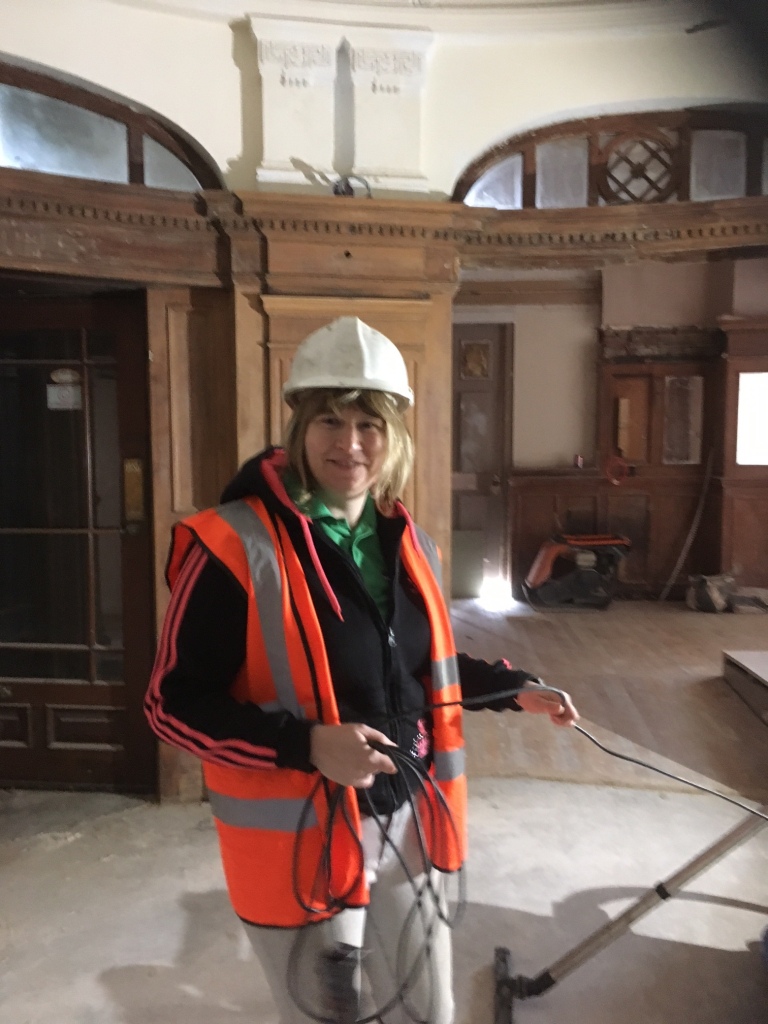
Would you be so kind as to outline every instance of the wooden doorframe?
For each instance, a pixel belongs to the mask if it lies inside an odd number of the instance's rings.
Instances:
[[[701,259],[765,251],[768,237],[768,198],[562,210],[501,211],[469,208],[446,201],[342,199],[331,196],[206,190],[197,195],[0,169],[0,267],[12,273],[64,275],[104,282],[135,282],[155,292],[148,311],[150,341],[168,336],[167,312],[173,305],[160,292],[195,289],[230,294],[234,309],[229,330],[234,368],[234,447],[227,433],[221,463],[238,462],[266,439],[270,397],[254,400],[268,386],[270,321],[263,307],[262,296],[391,298],[429,300],[425,361],[419,370],[426,444],[434,434],[433,410],[442,436],[450,434],[446,351],[450,351],[451,307],[460,265],[467,269],[597,268],[631,260]],[[167,367],[157,371],[150,363],[151,424],[156,474],[153,512],[156,536],[167,543],[167,527],[188,502],[170,502],[171,457],[155,440],[157,427],[169,418]],[[427,462],[421,524],[438,538],[450,561],[450,461]],[[161,746],[160,792],[168,796],[197,798],[202,791],[198,763],[188,772],[177,768],[183,756]],[[157,612],[161,613],[166,598],[162,556],[156,552]],[[174,330],[185,333],[177,318],[188,315],[180,311],[170,318]],[[192,460],[180,442],[179,459]]]
[[[0,299],[4,305],[3,328],[13,331],[49,330],[91,332],[107,331],[115,338],[113,367],[117,374],[116,447],[110,482],[116,486],[128,461],[141,467],[143,501],[136,508],[136,521],[128,529],[122,518],[100,523],[96,513],[96,482],[92,479],[96,420],[89,415],[89,393],[82,397],[83,461],[83,487],[91,491],[93,515],[69,524],[94,543],[83,580],[98,621],[100,578],[95,562],[100,537],[120,538],[120,618],[122,626],[122,679],[109,682],[110,676],[84,676],[87,685],[64,676],[10,684],[29,705],[30,737],[28,773],[21,777],[16,772],[25,765],[9,764],[8,784],[37,787],[114,789],[121,792],[153,793],[157,771],[157,748],[143,715],[144,680],[151,670],[155,644],[151,514],[152,501],[149,450],[149,400],[146,374],[147,342],[144,295],[141,289],[114,292],[92,289],[85,281],[70,280],[27,282],[28,295],[15,296],[12,287]],[[125,723],[122,739],[92,739],[82,717],[94,713]],[[100,650],[91,624],[80,643],[94,646],[84,652],[93,672]],[[57,709],[70,714],[69,736],[64,740],[57,736]],[[37,527],[39,534],[58,531],[62,524]],[[75,713],[81,714],[80,735],[76,735]],[[56,365],[57,357],[44,357],[43,364]],[[89,360],[90,373],[95,373],[99,364]],[[47,758],[44,763],[37,758],[37,749]]]
[[[508,580],[511,569],[511,541],[509,511],[510,507],[508,482],[513,467],[514,419],[514,323],[510,321],[492,321],[481,317],[476,320],[463,320],[453,322],[452,361],[452,412],[451,421],[455,432],[458,413],[456,405],[458,393],[457,382],[457,329],[470,328],[492,331],[499,345],[499,357],[501,378],[498,382],[498,397],[501,404],[498,438],[500,442],[499,481],[501,500],[499,536],[498,569],[501,577]],[[457,474],[452,473],[452,510],[454,505],[455,481]],[[452,460],[455,456],[455,438],[452,447]],[[451,530],[456,531],[452,515]]]
[[[502,485],[504,496],[504,532],[502,552],[502,574],[505,580],[511,581],[512,565],[512,542],[513,530],[510,485],[511,474],[514,467],[514,413],[515,409],[514,394],[515,364],[515,326],[514,321],[504,323],[504,354],[505,398],[503,412],[503,437],[504,449],[503,458],[505,470]]]

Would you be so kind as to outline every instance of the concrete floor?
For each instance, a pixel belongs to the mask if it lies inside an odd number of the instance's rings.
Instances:
[[[277,1024],[265,982],[227,902],[209,813],[205,806],[160,806],[120,796],[0,791],[0,1023],[9,1024]],[[470,825],[472,842],[466,913],[455,934],[458,1024],[493,1024],[491,966],[496,945],[510,947],[515,974],[536,975],[648,888],[673,873],[744,817],[743,812],[706,795],[518,779],[479,779],[471,784]],[[654,910],[623,937],[542,996],[516,1005],[515,1024],[673,1024],[764,1024],[768,1019],[768,967],[761,958],[757,940],[768,923],[768,828],[693,881],[684,895]]]

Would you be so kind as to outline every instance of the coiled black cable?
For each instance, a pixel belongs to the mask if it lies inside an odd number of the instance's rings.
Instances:
[[[374,1024],[399,1004],[416,1024],[422,1024],[407,1001],[421,970],[431,955],[431,940],[437,920],[453,929],[467,902],[464,869],[454,872],[458,886],[453,914],[447,912],[448,901],[432,880],[435,869],[427,851],[435,845],[438,830],[448,828],[458,839],[458,831],[445,798],[423,762],[398,747],[369,742],[371,747],[391,758],[400,772],[409,773],[410,783],[406,788],[416,834],[422,871],[415,875],[410,871],[401,852],[388,834],[387,825],[376,811],[369,795],[365,793],[368,813],[377,823],[384,843],[393,850],[414,893],[414,901],[401,933],[396,960],[395,979],[396,991],[390,1000],[367,1016],[358,1018],[357,1024]],[[359,849],[361,873],[364,869],[364,853],[362,844],[349,816],[347,802],[349,790],[320,777],[308,797],[301,815],[294,847],[294,892],[299,903],[308,914],[325,915],[347,909],[350,892],[336,896],[330,895],[332,834],[339,815]],[[318,905],[307,903],[302,896],[298,882],[298,867],[301,857],[301,837],[321,786],[325,787],[328,804],[328,822],[315,882],[321,889],[325,880],[324,896],[318,893]],[[574,728],[606,754],[658,773],[682,784],[719,798],[768,822],[768,815],[730,796],[637,758],[610,749],[580,725],[574,723]],[[297,966],[306,929],[299,929],[291,955],[288,977],[289,992],[300,1010],[319,1024],[336,1024],[335,1020],[320,1014],[307,1004],[297,984]],[[525,685],[475,697],[433,705],[430,710],[454,706],[470,707],[491,701],[510,700],[533,688]],[[409,966],[406,961],[410,932],[420,920],[424,937],[422,949]],[[567,699],[563,690],[537,682],[536,690],[556,694],[565,707]],[[428,809],[428,822],[422,821],[421,808]],[[406,718],[410,712],[403,712],[398,718]]]

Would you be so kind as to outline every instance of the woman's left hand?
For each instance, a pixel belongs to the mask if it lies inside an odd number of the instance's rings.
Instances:
[[[516,695],[515,699],[518,705],[525,711],[536,714],[548,714],[554,725],[561,726],[572,726],[580,717],[567,693],[563,694],[566,703],[555,693],[540,689],[534,684],[530,684],[522,691]]]

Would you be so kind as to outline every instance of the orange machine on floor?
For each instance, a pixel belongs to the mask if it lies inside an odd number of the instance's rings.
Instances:
[[[632,547],[629,538],[612,534],[581,535],[559,534],[546,541],[541,547],[524,582],[524,592],[532,606],[541,607],[577,606],[603,608],[609,606],[614,593],[619,563]]]

